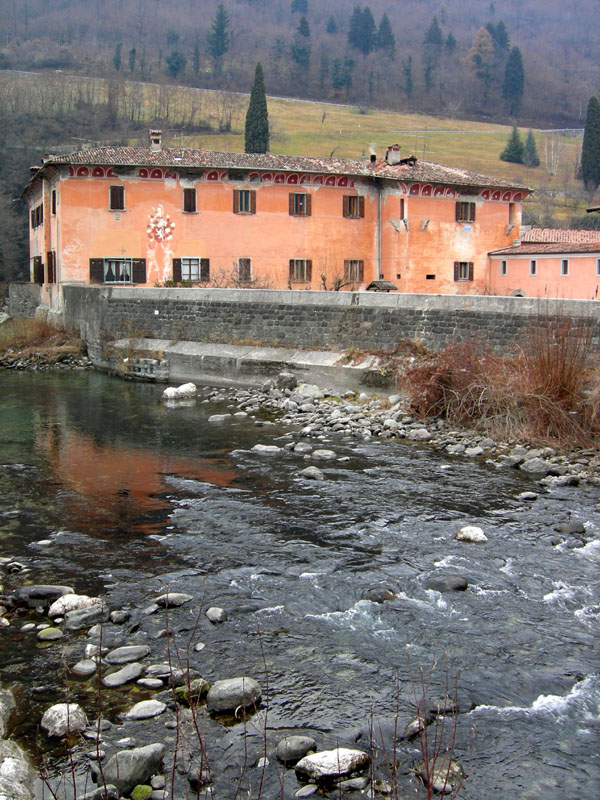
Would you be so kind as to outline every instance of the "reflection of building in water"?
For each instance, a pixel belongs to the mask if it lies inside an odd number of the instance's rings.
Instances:
[[[163,475],[171,474],[221,486],[229,486],[237,476],[228,464],[215,459],[189,459],[131,448],[99,444],[79,432],[62,428],[40,420],[36,426],[35,449],[47,459],[58,484],[64,487],[61,497],[65,512],[85,517],[87,527],[94,528],[94,522],[101,526],[135,525],[136,529],[147,529],[147,524],[138,524],[139,517],[170,509],[170,504],[160,496],[168,490]]]

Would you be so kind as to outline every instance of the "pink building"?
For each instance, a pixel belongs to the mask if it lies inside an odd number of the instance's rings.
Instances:
[[[489,290],[490,294],[573,299],[598,299],[600,286],[600,231],[569,230],[532,228],[511,246],[490,252]]]

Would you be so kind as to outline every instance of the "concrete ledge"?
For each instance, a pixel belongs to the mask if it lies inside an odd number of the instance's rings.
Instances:
[[[111,344],[115,351],[122,353],[123,358],[152,358],[168,364],[168,382],[224,383],[238,385],[258,385],[282,371],[290,371],[301,381],[325,385],[337,390],[353,389],[376,385],[385,391],[386,385],[385,377],[380,373],[378,359],[370,355],[357,364],[350,363],[343,352],[305,350],[243,345],[226,345],[183,341],[175,343],[159,339],[122,339]],[[113,363],[112,368],[127,375],[127,371]],[[111,368],[109,364],[101,364],[105,368]]]

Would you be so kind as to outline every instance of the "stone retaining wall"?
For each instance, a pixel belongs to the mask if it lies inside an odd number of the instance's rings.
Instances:
[[[38,284],[30,283],[11,283],[9,286],[9,313],[12,318],[34,317],[36,308],[40,305],[41,300],[41,288]]]
[[[595,346],[600,350],[600,302],[579,300],[551,300],[489,296],[449,296],[366,293],[215,289],[167,289],[79,286],[64,286],[65,323],[78,331],[90,346],[93,360],[100,358],[101,344],[116,338],[141,337],[179,341],[262,345],[327,350],[393,350],[401,340],[421,342],[430,350],[439,350],[449,342],[484,336],[497,348],[504,349],[520,341],[528,328],[538,321],[559,315],[581,320],[592,326]]]

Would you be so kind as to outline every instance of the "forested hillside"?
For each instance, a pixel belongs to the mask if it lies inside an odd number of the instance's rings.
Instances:
[[[0,66],[16,69],[58,69],[86,74],[159,81],[164,79],[186,84],[248,91],[256,61],[262,60],[268,93],[415,110],[447,116],[505,119],[512,116],[537,126],[580,126],[588,99],[597,89],[600,77],[597,46],[598,0],[580,0],[576,3],[551,0],[372,0],[356,3],[346,0],[226,0],[220,5],[214,0],[0,0]]]

